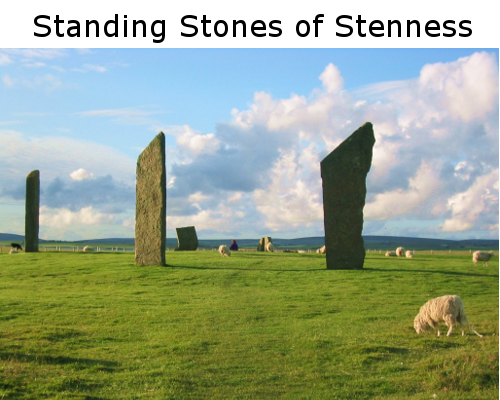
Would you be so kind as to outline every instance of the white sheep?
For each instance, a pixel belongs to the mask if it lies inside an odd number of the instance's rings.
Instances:
[[[488,252],[481,251],[477,251],[473,253],[472,261],[473,261],[475,266],[477,266],[477,262],[479,261],[483,261],[485,263],[483,264],[486,268],[488,266],[488,262],[494,254],[492,251]]]
[[[320,248],[316,250],[316,253],[321,254],[326,254],[326,245],[325,245]]]
[[[405,251],[404,247],[398,247],[396,250],[396,255],[399,257],[403,257],[405,255]]]
[[[10,248],[9,254],[15,254],[19,253],[16,249],[12,248],[11,250]]]
[[[396,252],[392,251],[387,251],[385,254],[386,257],[396,257]]]
[[[88,252],[95,251],[95,249],[88,246],[85,246],[83,249],[84,252]]]
[[[409,250],[405,253],[406,258],[413,258],[414,254],[413,251]]]
[[[460,323],[463,337],[465,335],[464,326],[466,323],[469,327],[470,331],[481,337],[483,336],[475,331],[468,321],[461,298],[455,295],[448,295],[436,298],[435,298],[428,301],[423,305],[414,320],[414,328],[419,335],[430,327],[437,330],[437,335],[440,336],[441,332],[438,325],[440,322],[444,322],[449,328],[446,336],[450,336],[456,323]]]
[[[269,242],[266,247],[266,251],[270,252],[274,252],[274,246],[272,242]]]
[[[222,257],[227,256],[227,257],[231,256],[231,252],[226,245],[220,245],[218,250],[221,256]]]

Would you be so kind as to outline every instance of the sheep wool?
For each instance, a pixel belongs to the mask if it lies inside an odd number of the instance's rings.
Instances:
[[[430,327],[437,330],[437,335],[440,336],[441,332],[438,325],[440,322],[444,322],[449,328],[446,336],[450,336],[457,322],[460,323],[463,337],[465,334],[464,327],[465,323],[469,326],[469,330],[482,338],[480,334],[475,331],[468,321],[461,298],[455,295],[448,295],[436,298],[430,300],[423,305],[414,320],[414,328],[419,335]]]
[[[226,245],[220,245],[218,250],[221,256],[222,257],[226,256],[227,257],[231,256],[231,252]]]
[[[493,252],[476,251],[473,254],[472,260],[474,263],[476,267],[478,261],[482,261],[485,263],[483,264],[486,268],[488,266],[488,262],[494,254]]]

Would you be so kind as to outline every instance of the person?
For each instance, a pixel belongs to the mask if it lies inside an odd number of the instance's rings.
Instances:
[[[237,240],[232,239],[231,244],[229,248],[232,251],[238,251],[238,245],[236,241]]]

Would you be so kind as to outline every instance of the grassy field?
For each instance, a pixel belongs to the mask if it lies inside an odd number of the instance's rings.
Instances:
[[[326,271],[324,255],[307,254],[239,252],[223,260],[216,252],[168,252],[167,267],[135,267],[130,253],[49,253],[0,255],[0,399],[470,399],[498,399],[499,390],[498,349],[499,270],[497,256],[486,268],[472,265],[469,255],[419,255],[412,259],[387,258],[379,254],[368,254],[363,271]],[[413,318],[428,299],[447,294],[462,296],[469,319],[484,337],[469,335],[462,337],[458,330],[450,337],[437,337],[431,332],[418,336],[413,329]]]

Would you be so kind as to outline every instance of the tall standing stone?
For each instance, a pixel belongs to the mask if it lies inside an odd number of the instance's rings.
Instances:
[[[321,162],[321,173],[323,184],[323,198],[325,237],[327,269],[363,269],[365,255],[364,242],[362,237],[363,221],[363,211],[366,195],[366,177],[371,167],[373,148],[375,141],[372,124],[367,122],[352,134],[326,157]]]
[[[189,226],[187,227],[176,228],[176,232],[178,241],[178,245],[175,251],[193,251],[197,249],[199,244],[195,228],[194,226]]]
[[[151,142],[145,150],[139,155],[137,163],[136,196],[135,252],[135,263],[142,266],[155,265],[165,265],[166,219],[166,182],[165,153],[165,136],[161,131]]]
[[[40,192],[40,175],[39,170],[34,170],[28,174],[26,181],[26,191],[25,214],[25,252],[38,252],[39,220]]]

